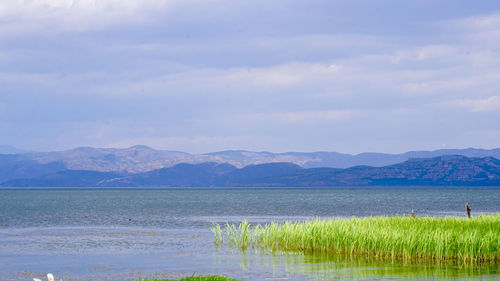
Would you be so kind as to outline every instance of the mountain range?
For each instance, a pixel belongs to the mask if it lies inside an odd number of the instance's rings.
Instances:
[[[293,163],[304,168],[316,168],[320,167],[339,168],[346,168],[363,165],[379,167],[400,163],[412,158],[429,158],[447,155],[460,155],[470,157],[494,157],[500,159],[500,148],[487,150],[471,148],[463,149],[445,149],[430,151],[414,151],[398,154],[375,153],[347,154],[335,152],[287,152],[283,153],[259,152],[240,150],[232,150],[201,154],[192,154],[178,151],[156,150],[146,146],[140,145],[122,149],[114,148],[104,148],[82,147],[64,151],[46,152],[33,152],[12,154],[12,152],[21,150],[6,146],[0,146],[10,151],[9,156],[14,155],[27,161],[33,161],[40,164],[60,163],[70,170],[81,170],[124,173],[140,173],[173,166],[182,163],[198,164],[206,162],[225,163],[241,168],[250,165],[285,162]],[[3,161],[0,157],[0,167]]]
[[[155,187],[160,186],[183,187],[301,187],[332,186],[422,185],[446,186],[500,186],[500,160],[493,157],[468,157],[460,155],[446,155],[431,158],[413,158],[400,163],[381,167],[365,166],[358,166],[347,168],[306,168],[290,162],[282,162],[250,165],[240,168],[228,163],[207,162],[201,163],[182,163],[169,167],[143,172],[131,173],[126,171],[118,172],[110,172],[67,169],[58,162],[54,162],[41,164],[21,156],[11,157],[2,161],[8,160],[13,166],[7,170],[18,177],[26,170],[37,176],[4,180],[9,177],[4,176],[2,186],[13,187]],[[23,169],[23,163],[29,166]]]

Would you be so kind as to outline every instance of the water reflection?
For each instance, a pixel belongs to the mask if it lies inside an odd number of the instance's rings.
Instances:
[[[462,263],[450,261],[405,261],[393,259],[385,259],[345,255],[305,254],[278,252],[273,253],[257,250],[250,250],[240,254],[240,260],[241,268],[250,275],[248,280],[254,280],[251,276],[252,270],[261,271],[265,266],[269,268],[272,278],[286,280],[399,280],[403,279],[418,280],[495,280],[499,278],[500,264],[496,263]]]

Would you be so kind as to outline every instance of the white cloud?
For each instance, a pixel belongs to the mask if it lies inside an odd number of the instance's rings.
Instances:
[[[500,42],[500,12],[490,14],[470,17],[461,18],[443,22],[441,26],[448,32],[450,37],[455,37],[459,41],[466,44],[468,47],[479,48],[483,49],[488,46],[497,46]]]
[[[11,72],[0,72],[0,82],[4,83],[4,85],[8,83],[11,84],[21,84],[23,83],[37,85],[51,85],[59,80],[57,79],[61,76],[55,73],[33,73]]]
[[[342,71],[342,67],[333,63],[318,64],[314,63],[302,63],[295,62],[286,64],[266,67],[232,68],[188,68],[175,72],[152,77],[150,76],[145,77],[141,76],[125,81],[113,81],[114,74],[107,74],[107,81],[94,87],[93,93],[99,95],[127,97],[164,97],[183,96],[181,97],[208,95],[215,98],[219,96],[227,97],[229,93],[236,96],[243,96],[250,94],[254,96],[265,95],[270,93],[278,95],[287,95],[286,90],[312,84],[320,87],[332,80]],[[82,80],[81,76],[76,76],[77,78]],[[89,90],[84,94],[90,94]]]
[[[131,0],[9,0],[0,2],[0,31],[5,35],[6,33],[17,34],[20,32],[30,32],[41,31],[45,32],[62,31],[81,31],[92,29],[100,28],[120,23],[126,23],[143,22],[149,20],[149,14],[159,10],[167,11],[172,6],[180,2],[180,0],[143,0],[139,1]]]
[[[493,14],[461,18],[448,21],[444,22],[444,26],[457,28],[462,30],[473,31],[482,31],[480,32],[491,30],[496,30],[500,28],[500,13],[491,13]]]
[[[289,63],[289,64],[260,68],[253,68],[229,70],[229,73],[224,77],[228,80],[238,84],[260,86],[293,86],[307,81],[331,78],[337,72],[342,68],[340,66],[333,64],[327,64],[325,65],[312,63]]]
[[[344,109],[338,110],[333,109],[329,110],[320,110],[298,111],[276,112],[264,112],[249,114],[236,115],[229,119],[234,120],[244,123],[253,122],[260,123],[273,124],[277,125],[307,123],[305,122],[315,123],[347,120],[365,117],[372,113],[368,110],[352,109]]]
[[[366,114],[366,112],[359,110],[321,110],[319,111],[300,111],[294,112],[276,113],[275,115],[277,119],[283,122],[287,122],[291,123],[311,121],[315,122],[318,121],[331,121],[346,120],[357,117],[360,117]]]
[[[492,70],[491,73],[484,71],[476,73],[468,70],[448,70],[444,69],[434,73],[444,73],[448,72],[450,74],[441,77],[437,77],[407,82],[403,81],[401,90],[408,95],[419,96],[432,96],[444,100],[458,96],[465,97],[469,96],[473,98],[479,94],[487,94],[491,92],[491,90],[497,87],[500,76],[500,70]]]
[[[469,112],[500,112],[498,89],[500,85],[500,14],[449,21],[444,29],[441,22],[423,35],[417,32],[408,39],[407,35],[365,26],[367,34],[342,34],[344,30],[315,25],[316,15],[311,14],[310,22],[301,27],[287,25],[296,17],[288,18],[269,10],[259,22],[253,17],[265,7],[264,2],[243,2],[227,5],[228,0],[206,0],[222,5],[210,5],[201,0],[87,0],[27,1],[0,1],[0,37],[11,34],[0,51],[0,102],[5,104],[6,117],[24,122],[52,122],[47,128],[62,128],[50,134],[40,131],[38,135],[59,135],[58,145],[73,143],[95,145],[128,146],[141,143],[162,148],[188,150],[211,143],[209,150],[252,143],[265,149],[266,141],[238,135],[282,135],[298,137],[309,129],[312,138],[321,139],[324,125],[348,133],[355,130],[382,136],[379,146],[392,138],[394,143],[386,144],[389,149],[401,135],[401,142],[422,142],[409,135],[454,117],[453,123],[466,124],[473,115],[477,120],[488,116]],[[427,135],[432,137],[429,144],[446,142],[438,139],[442,125]],[[36,118],[30,118],[31,109],[41,108]],[[61,124],[68,119],[80,121],[84,124]],[[88,31],[84,34],[56,33],[61,32]],[[51,137],[45,137],[48,146],[55,142]],[[345,139],[346,147],[353,144],[351,139]],[[458,130],[467,130],[469,125],[462,125]],[[138,23],[149,24],[127,29]],[[93,31],[109,28],[105,33]],[[198,17],[202,11],[208,15]],[[84,113],[91,108],[93,113]]]
[[[460,50],[457,46],[445,45],[426,45],[421,47],[398,50],[393,54],[392,54],[390,59],[392,63],[401,63],[407,61],[421,61],[433,59],[440,59],[454,57],[460,54]]]
[[[500,112],[500,96],[491,96],[486,98],[480,99],[461,99],[448,102],[445,103],[446,105],[454,107],[463,108],[467,109],[473,112]]]

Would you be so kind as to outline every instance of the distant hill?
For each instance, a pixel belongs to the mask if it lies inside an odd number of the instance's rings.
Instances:
[[[109,179],[122,177],[124,176],[113,172],[83,171],[85,170],[64,170],[34,178],[24,178],[11,180],[4,183],[3,186],[22,187],[94,187],[99,185],[101,181],[109,180]]]
[[[224,177],[238,169],[230,164],[221,164],[213,162],[205,162],[207,163],[193,164],[181,163],[169,168],[164,168],[144,173],[135,174],[120,178],[115,178],[99,182],[97,186],[119,187],[142,186],[162,186],[185,187],[208,186],[224,186]]]
[[[0,144],[0,154],[17,154],[28,153],[29,151],[24,150],[8,145],[4,145]]]
[[[68,168],[61,162],[56,162],[40,163],[29,158],[24,155],[20,155],[0,154],[0,182],[4,182],[9,180],[21,178],[35,178],[44,175],[66,170]]]
[[[65,164],[70,170],[87,170],[109,172],[140,172],[149,171],[165,167],[170,167],[176,164],[186,162],[205,162],[203,161],[198,161],[190,154],[182,152],[172,151],[155,150],[146,146],[134,146],[126,149],[104,148],[81,147],[65,151],[30,153],[25,155],[31,159],[40,163],[61,162]]]
[[[252,165],[241,168],[225,163],[208,162],[197,164],[182,163],[168,168],[163,168],[147,172],[132,174],[120,174],[112,172],[80,171],[61,171],[35,178],[10,180],[3,183],[2,186],[78,186],[121,187],[137,187],[160,186],[185,187],[207,186],[224,187],[246,187],[269,186],[294,187],[339,186],[412,185],[453,186],[500,186],[500,160],[493,157],[471,158],[458,155],[450,155],[431,158],[417,158],[408,160],[402,163],[382,167],[358,166],[344,169],[332,168],[305,168],[292,163],[272,163]]]
[[[447,149],[431,151],[413,151],[400,154],[370,153],[363,153],[355,155],[332,152],[289,152],[285,153],[257,152],[238,150],[225,151],[203,154],[192,154],[176,151],[156,150],[146,146],[134,146],[126,149],[81,147],[65,151],[31,153],[23,154],[28,158],[40,164],[46,164],[54,162],[63,163],[69,170],[85,170],[120,173],[124,172],[133,173],[145,172],[174,166],[180,163],[189,163],[194,164],[208,162],[227,163],[239,168],[258,164],[288,162],[307,168],[325,167],[336,168],[345,168],[362,165],[380,167],[400,163],[411,158],[429,158],[446,155],[461,155],[469,157],[491,157],[500,158],[500,148],[490,150],[469,148],[465,149]]]

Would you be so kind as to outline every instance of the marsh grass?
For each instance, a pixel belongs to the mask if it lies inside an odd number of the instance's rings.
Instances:
[[[463,262],[500,262],[500,215],[488,215],[470,219],[454,217],[439,218],[435,217],[375,217],[321,220],[317,218],[310,221],[298,222],[272,223],[264,225],[252,225],[245,221],[236,226],[235,224],[226,224],[225,233],[219,225],[215,225],[212,229],[216,245],[222,245],[224,237],[229,245],[238,247],[244,250],[249,247],[276,250],[310,252],[317,253],[340,253],[352,255],[360,255],[384,258],[395,258],[407,260],[419,259],[452,260]]]

